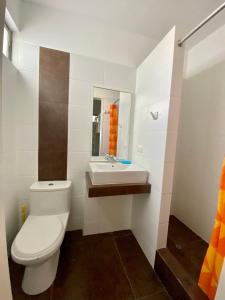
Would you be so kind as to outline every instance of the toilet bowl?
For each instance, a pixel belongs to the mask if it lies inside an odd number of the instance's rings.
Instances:
[[[35,295],[41,293],[50,287],[55,278],[57,270],[60,249],[65,233],[69,215],[70,203],[70,195],[71,181],[47,181],[45,182],[35,182],[30,188],[30,213],[17,235],[11,247],[11,254],[14,261],[25,266],[25,270],[22,284],[22,288],[25,293],[31,295]]]

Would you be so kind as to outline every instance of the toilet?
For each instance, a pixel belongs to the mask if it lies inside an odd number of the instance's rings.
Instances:
[[[42,181],[33,183],[30,188],[29,215],[14,240],[11,249],[12,259],[17,263],[25,266],[25,270],[22,283],[22,288],[25,293],[31,295],[35,295],[43,292],[50,287],[56,276],[60,249],[65,233],[69,217],[71,196],[70,197],[71,187],[71,181]]]

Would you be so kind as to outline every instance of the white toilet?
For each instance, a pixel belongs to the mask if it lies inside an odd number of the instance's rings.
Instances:
[[[65,233],[69,215],[71,195],[70,197],[71,181],[43,181],[33,183],[30,188],[30,213],[17,235],[12,245],[11,251],[12,257],[14,261],[25,266],[25,271],[22,284],[22,288],[25,293],[31,295],[35,295],[41,293],[50,287],[55,278],[57,270],[60,249]]]

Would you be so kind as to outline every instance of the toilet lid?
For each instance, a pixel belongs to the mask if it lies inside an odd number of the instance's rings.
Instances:
[[[40,255],[44,250],[44,252],[56,243],[58,239],[62,236],[64,232],[62,223],[60,219],[56,216],[29,216],[22,227],[17,236],[14,242],[14,246],[18,254],[22,255],[24,257],[28,257]]]

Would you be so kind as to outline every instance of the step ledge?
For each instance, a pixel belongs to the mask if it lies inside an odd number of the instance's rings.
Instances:
[[[155,264],[155,270],[162,282],[164,283],[165,279],[163,277],[162,272],[163,270],[160,271],[158,264],[161,262],[159,260],[164,263],[167,270],[168,271],[169,271],[173,278],[179,286],[182,289],[185,296],[185,299],[196,300],[208,300],[208,298],[201,290],[183,267],[170,251],[169,249],[165,248],[163,249],[157,250]],[[173,296],[171,291],[167,291]],[[177,297],[173,299],[178,299]]]

